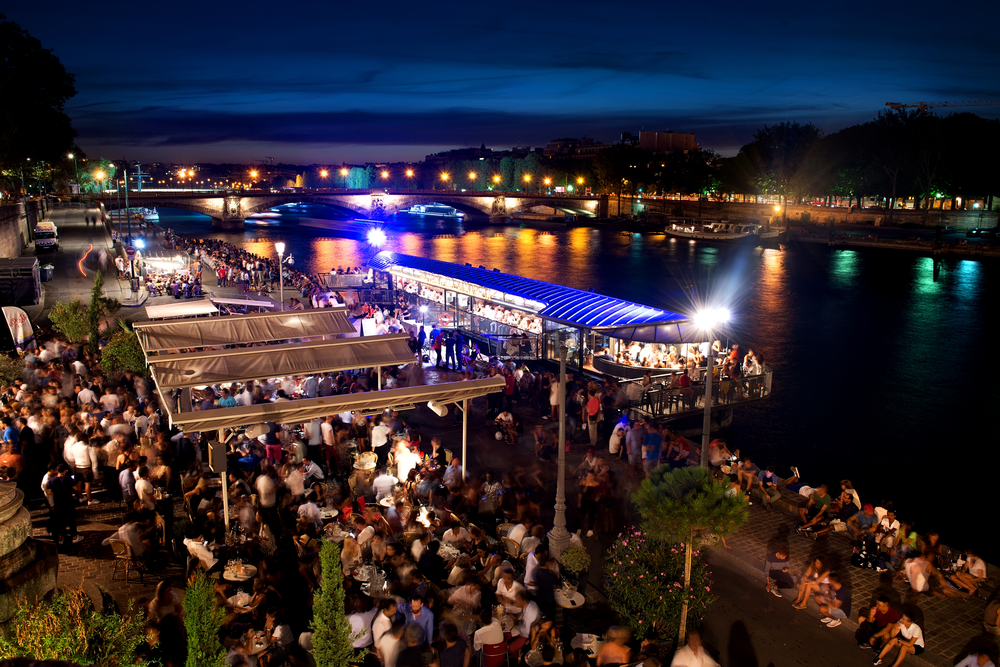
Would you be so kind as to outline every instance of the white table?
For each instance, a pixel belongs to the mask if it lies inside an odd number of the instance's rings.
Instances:
[[[603,643],[597,635],[586,635],[577,633],[571,641],[571,647],[575,649],[584,647],[590,657],[596,657],[603,645]]]
[[[335,518],[339,515],[339,511],[337,509],[329,508],[324,508],[320,510],[320,518],[323,520],[331,520]]]
[[[554,596],[555,600],[558,606],[565,609],[575,609],[584,606],[586,600],[583,594],[575,591],[571,596],[567,596],[560,590],[556,590]]]
[[[239,574],[232,570],[226,568],[223,573],[223,578],[228,581],[237,582],[244,582],[254,578],[257,573],[257,568],[252,565],[243,564],[243,573]]]

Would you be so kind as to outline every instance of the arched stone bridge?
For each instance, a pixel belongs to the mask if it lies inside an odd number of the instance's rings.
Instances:
[[[302,190],[293,192],[194,192],[190,193],[136,192],[129,194],[129,207],[174,208],[200,213],[213,218],[213,227],[226,229],[242,227],[245,218],[279,205],[294,203],[317,203],[329,205],[366,219],[381,219],[417,204],[442,203],[468,214],[498,219],[539,206],[544,206],[585,217],[608,217],[608,196],[584,196],[517,193],[405,190]],[[107,210],[112,210],[125,205],[116,197],[102,197]]]

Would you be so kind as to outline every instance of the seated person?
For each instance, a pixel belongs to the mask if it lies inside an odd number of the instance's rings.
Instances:
[[[725,442],[719,439],[713,439],[709,445],[709,460],[712,467],[719,467],[733,458],[733,454],[728,449]]]
[[[494,422],[497,429],[504,434],[504,437],[507,442],[512,442],[516,441],[516,429],[514,417],[512,413],[505,409],[497,417]]]
[[[859,628],[854,635],[860,648],[865,649],[872,648],[878,652],[882,645],[888,638],[893,625],[899,620],[899,613],[890,606],[888,596],[881,595],[867,613],[862,613],[858,619]]]
[[[814,530],[822,523],[825,524],[828,518],[827,514],[831,501],[826,484],[821,484],[810,497],[806,507],[799,509],[799,513],[802,524],[796,530],[799,532]]]
[[[968,591],[970,596],[977,594],[977,587],[986,580],[987,574],[987,570],[985,562],[977,556],[975,552],[971,548],[968,552],[968,558],[961,570],[950,575],[950,579],[957,584]]]
[[[862,509],[849,518],[847,522],[848,532],[853,542],[857,545],[866,540],[873,539],[878,526],[878,518],[871,504],[865,504]]]
[[[752,457],[748,457],[738,466],[737,475],[741,490],[745,481],[747,485],[746,490],[747,496],[757,481],[757,475],[760,471],[759,467],[754,464]]]

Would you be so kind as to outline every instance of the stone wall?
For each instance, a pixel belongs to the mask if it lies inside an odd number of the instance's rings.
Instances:
[[[20,256],[23,250],[32,240],[31,231],[40,219],[44,218],[44,203],[40,200],[33,200],[23,204],[19,203],[0,206],[0,258],[15,258]]]
[[[803,205],[790,205],[777,211],[774,204],[701,201],[687,201],[647,199],[636,201],[642,203],[647,213],[657,217],[661,215],[668,217],[701,218],[711,220],[757,220],[763,224],[766,217],[770,218],[771,224],[780,226],[783,212],[791,224],[807,223],[812,224],[885,224],[886,211],[879,209],[851,209],[844,207],[823,207]],[[928,215],[927,226],[948,225],[962,231],[981,226],[990,227],[998,225],[998,211],[981,211],[945,210],[932,209]],[[909,223],[924,225],[925,211],[905,210],[893,210],[893,226]],[[627,215],[631,211],[632,200],[623,197],[621,204],[622,213]],[[611,198],[611,216],[617,212],[617,198]]]
[[[33,603],[44,596],[55,587],[58,567],[58,555],[53,545],[36,542],[31,537],[31,516],[23,504],[24,494],[9,482],[2,482],[0,486],[0,627],[9,620],[20,605]]]

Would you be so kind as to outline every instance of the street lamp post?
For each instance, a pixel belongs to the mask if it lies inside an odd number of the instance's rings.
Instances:
[[[558,399],[559,419],[559,435],[557,443],[558,451],[558,471],[554,521],[552,529],[549,534],[550,553],[557,558],[568,548],[570,541],[570,535],[566,528],[566,508],[565,485],[566,463],[565,459],[566,421],[566,380],[567,346],[563,343],[559,347],[560,363],[560,383]]]
[[[284,311],[283,288],[283,266],[284,262],[283,257],[285,246],[284,242],[279,241],[275,243],[275,248],[279,256],[279,275],[280,295],[281,303],[280,310]]]
[[[414,171],[411,169],[407,169],[405,173],[407,180],[407,189],[412,189],[412,180],[414,176]]]
[[[74,153],[69,153],[68,157],[73,159],[74,163],[74,167],[76,179],[76,183],[78,187],[78,195],[80,192],[80,188],[79,173],[78,169],[77,160]]]
[[[346,190],[346,179],[348,175],[348,169],[346,168],[341,168],[340,173],[342,177],[342,189]]]
[[[715,328],[729,321],[730,313],[726,310],[718,307],[718,309],[702,311],[694,316],[695,323],[708,337],[708,355],[706,369],[703,425],[701,458],[700,465],[704,468],[709,468],[709,450],[711,427],[712,385],[715,366],[715,356],[712,347]]]

